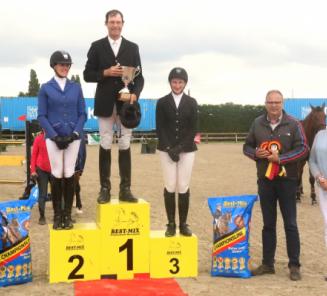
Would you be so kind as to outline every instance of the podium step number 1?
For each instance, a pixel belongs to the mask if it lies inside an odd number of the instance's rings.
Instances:
[[[193,277],[197,276],[197,239],[195,235],[188,237],[177,235],[171,238],[166,238],[163,231],[150,231],[150,207],[146,201],[140,200],[137,204],[121,203],[117,200],[112,200],[109,204],[97,205],[96,223],[77,223],[72,230],[53,230],[50,224],[50,248],[49,279],[50,283],[94,280],[107,278],[114,279],[133,279],[136,274],[150,274],[150,278]]]

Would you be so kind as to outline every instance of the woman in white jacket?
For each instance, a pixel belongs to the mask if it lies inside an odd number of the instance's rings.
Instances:
[[[324,220],[325,236],[325,243],[327,247],[327,130],[320,130],[316,135],[311,150],[309,162],[310,170],[316,181],[317,187],[318,196],[320,208],[323,215]],[[325,276],[325,280],[327,280],[327,276]]]

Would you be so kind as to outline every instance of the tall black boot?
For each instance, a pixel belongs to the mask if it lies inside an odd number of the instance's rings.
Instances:
[[[104,204],[110,202],[111,197],[110,193],[111,187],[110,179],[111,169],[111,149],[104,149],[100,144],[99,157],[99,167],[100,185],[101,187],[99,195],[97,201],[100,204]]]
[[[63,218],[64,225],[64,229],[69,229],[73,228],[73,222],[72,224],[71,214],[73,202],[74,192],[74,176],[68,178],[64,178],[64,220]]]
[[[188,224],[186,224],[189,206],[189,198],[190,194],[189,190],[185,193],[179,193],[178,196],[178,204],[179,214],[180,226],[179,224],[180,234],[181,234],[185,236],[192,236],[192,232]]]
[[[165,187],[164,191],[164,195],[165,207],[167,215],[168,221],[167,228],[165,234],[166,237],[170,237],[175,236],[176,232],[175,214],[176,210],[175,192],[172,193],[167,191]]]
[[[62,178],[57,178],[53,176],[51,178],[51,191],[52,201],[54,212],[53,229],[61,229],[63,228],[62,221],[62,197],[63,191],[62,182]]]
[[[129,147],[127,150],[119,150],[119,164],[120,180],[121,178],[120,185],[119,200],[121,201],[130,202],[135,203],[133,202],[138,202],[138,199],[134,197],[130,189],[131,185],[131,152]]]
[[[76,178],[75,176],[75,189],[76,205],[76,209],[77,207],[80,211],[82,209],[82,205],[80,191],[81,193],[81,187],[79,182],[79,178]]]

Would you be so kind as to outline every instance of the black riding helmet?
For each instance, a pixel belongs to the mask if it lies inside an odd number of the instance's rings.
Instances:
[[[169,83],[170,83],[172,79],[180,79],[185,81],[186,84],[188,81],[188,75],[185,69],[180,67],[174,67],[170,72],[168,78]]]
[[[120,120],[123,126],[127,128],[134,128],[138,126],[141,120],[141,113],[140,106],[138,102],[133,102],[133,104],[130,104],[130,102],[125,102],[122,107],[120,113]]]
[[[72,64],[72,60],[70,55],[68,52],[61,50],[57,50],[51,55],[50,60],[50,67],[53,68],[57,64],[67,64],[71,65]]]

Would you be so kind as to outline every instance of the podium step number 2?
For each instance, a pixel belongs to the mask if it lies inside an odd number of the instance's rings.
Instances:
[[[75,224],[73,230],[53,230],[51,225],[49,225],[50,231],[50,264],[49,279],[50,283],[61,282],[70,282],[80,280],[99,279],[100,254],[98,249],[100,244],[100,232],[95,223],[84,223],[82,224]]]

